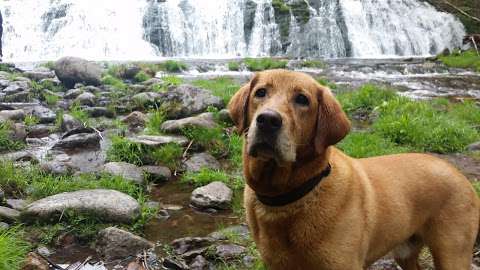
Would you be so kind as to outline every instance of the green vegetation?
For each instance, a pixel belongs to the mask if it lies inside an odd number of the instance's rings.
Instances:
[[[139,71],[135,76],[134,78],[136,82],[143,82],[148,80],[152,77],[143,71]]]
[[[175,72],[180,72],[187,69],[188,67],[186,64],[180,61],[169,60],[165,62],[160,64],[160,68],[163,70],[170,72],[177,73]]]
[[[440,55],[439,58],[444,64],[450,67],[472,69],[478,72],[480,72],[480,57],[475,50],[470,50],[464,52],[454,51],[451,55],[445,56]]]
[[[106,85],[110,85],[116,89],[124,91],[128,89],[128,85],[125,83],[120,79],[111,75],[107,75],[102,78],[102,83]]]
[[[150,111],[146,125],[145,133],[151,135],[156,135],[161,134],[161,126],[166,119],[166,111],[162,108],[158,108],[158,109]]]
[[[329,88],[333,90],[337,89],[337,85],[333,82],[331,82],[328,78],[322,77],[317,77],[316,79],[318,83]]]
[[[6,122],[0,123],[0,152],[18,150],[22,149],[25,145],[21,142],[13,140],[12,140],[11,136],[13,123],[8,121]]]
[[[283,1],[285,0],[273,0],[272,2],[272,6],[276,9],[283,13],[289,13],[290,11],[290,7]]]
[[[57,85],[53,82],[49,80],[44,80],[40,82],[32,81],[30,83],[31,86],[34,91],[39,94],[45,89],[54,92],[61,92],[65,90],[64,86],[61,84]]]
[[[284,60],[278,60],[270,58],[246,58],[244,62],[249,71],[261,71],[271,69],[276,69],[285,68],[288,62]]]
[[[52,94],[45,93],[44,96],[45,101],[48,105],[53,106],[57,104],[57,103],[60,99],[60,97],[56,95]]]
[[[47,68],[51,70],[53,70],[55,66],[55,62],[53,61],[50,61],[43,63],[39,66]]]
[[[19,232],[19,228],[11,228],[13,229],[1,230],[0,233],[0,270],[16,270],[21,269],[24,260],[30,248],[29,244],[22,239]]]
[[[175,170],[180,166],[180,162],[183,155],[183,147],[175,143],[169,143],[159,148],[155,149],[151,152],[151,158],[156,164],[160,164],[168,167]]]
[[[110,147],[107,152],[107,158],[109,161],[120,162],[125,162],[137,165],[144,165],[144,160],[147,155],[147,151],[144,146],[132,142],[126,138],[119,136],[113,136],[111,139],[112,143]]]
[[[232,61],[228,63],[228,69],[231,71],[239,71],[240,69],[240,63],[236,61]]]
[[[323,68],[327,65],[322,61],[318,60],[304,60],[306,61],[302,61],[300,64],[301,67],[312,68]]]
[[[240,87],[231,77],[224,77],[213,78],[215,79],[206,80],[202,79],[193,81],[192,84],[198,87],[210,90],[214,95],[219,97],[223,99],[226,105],[231,98]]]
[[[194,173],[190,172],[183,175],[181,179],[182,182],[190,183],[197,187],[206,185],[212,182],[217,181],[223,182],[231,188],[237,190],[243,188],[244,183],[241,177],[235,177],[229,176],[226,172],[222,171],[203,168],[198,172]]]
[[[158,83],[151,86],[151,90],[157,92],[166,92],[170,86],[178,86],[182,84],[183,83],[183,79],[178,77],[174,75],[167,75],[169,76],[164,76],[161,78],[163,82],[162,83]]]
[[[400,146],[392,142],[388,139],[382,137],[377,134],[375,134],[364,132],[353,132],[350,134],[337,145],[339,148],[347,154],[353,157],[358,158],[370,157],[375,156],[392,154],[408,152],[411,150],[408,147]]]
[[[189,140],[193,140],[195,145],[206,150],[214,156],[218,158],[226,157],[228,154],[228,137],[224,131],[222,127],[211,128],[187,127],[182,130],[183,135],[187,137]]]
[[[347,114],[351,115],[352,113],[365,112],[369,114],[375,109],[383,104],[392,100],[398,97],[394,90],[380,87],[372,84],[366,84],[355,91],[341,94],[336,97],[342,105],[343,109]]]
[[[75,103],[72,106],[70,109],[70,115],[74,118],[78,120],[86,126],[89,126],[90,124],[90,118],[88,113],[82,109],[79,105]]]
[[[24,123],[26,126],[32,126],[37,125],[40,121],[41,120],[37,117],[31,114],[28,114],[25,116]]]

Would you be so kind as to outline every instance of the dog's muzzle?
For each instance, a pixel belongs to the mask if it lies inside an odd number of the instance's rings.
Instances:
[[[252,133],[249,150],[248,149],[249,155],[256,157],[260,152],[264,155],[270,156],[274,156],[277,151],[277,138],[280,131],[283,123],[281,115],[277,112],[272,110],[266,110],[256,116],[255,123],[255,127]]]

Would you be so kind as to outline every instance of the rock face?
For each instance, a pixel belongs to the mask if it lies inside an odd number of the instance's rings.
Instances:
[[[164,122],[161,126],[161,130],[165,132],[172,133],[180,132],[182,128],[190,127],[211,128],[215,128],[217,125],[214,120],[214,116],[213,113],[206,112],[208,113],[203,113],[197,116],[189,117],[177,120],[169,120]]]
[[[79,58],[75,57],[63,57],[56,62],[54,68],[55,73],[60,80],[65,86],[69,88],[73,88],[76,83],[82,83],[88,85],[100,85],[101,81],[101,76],[102,70],[100,66],[95,63]]]
[[[204,152],[206,153],[197,153],[193,155],[184,163],[186,171],[189,172],[199,172],[202,168],[211,169],[217,170],[220,169],[220,163],[213,156],[208,153]]]
[[[135,165],[123,162],[110,162],[104,165],[104,171],[113,175],[121,176],[122,177],[128,180],[141,184],[143,184],[144,180],[144,177],[143,170]]]
[[[161,100],[163,106],[167,107],[167,117],[171,119],[176,119],[184,117],[187,117],[204,112],[210,106],[212,106],[220,109],[224,107],[224,103],[219,97],[215,96],[209,91],[189,85],[182,85],[178,87],[172,87],[165,93]]]
[[[105,260],[110,261],[118,259],[124,259],[129,256],[134,256],[154,247],[154,245],[145,239],[123,230],[114,227],[110,227],[100,231],[98,236],[98,240],[96,244],[96,248],[98,252],[104,256]]]
[[[193,206],[204,209],[210,208],[221,209],[229,209],[231,202],[233,193],[231,189],[227,187],[224,183],[216,181],[209,184],[205,186],[195,189],[192,193],[191,198],[191,202]]]
[[[54,221],[58,220],[58,218],[65,210],[69,209],[75,212],[80,213],[93,214],[105,221],[128,223],[133,221],[140,213],[140,205],[135,199],[125,194],[114,190],[96,189],[94,190],[83,190],[58,194],[38,200],[28,205],[22,214],[22,218],[28,222],[39,220]]]

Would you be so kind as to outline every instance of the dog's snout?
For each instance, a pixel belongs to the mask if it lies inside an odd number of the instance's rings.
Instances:
[[[262,131],[263,132],[277,132],[282,126],[282,119],[281,115],[277,112],[272,110],[265,110],[267,111],[263,112],[257,116],[256,120],[258,129]]]

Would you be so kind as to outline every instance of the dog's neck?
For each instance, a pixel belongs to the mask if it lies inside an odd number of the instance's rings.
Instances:
[[[258,194],[265,196],[276,196],[287,193],[299,187],[310,179],[320,174],[328,167],[329,161],[329,157],[332,149],[328,148],[322,154],[314,153],[308,154],[304,156],[300,156],[295,162],[290,162],[279,165],[273,160],[267,161],[250,157],[244,158],[244,173],[246,177],[247,184]]]

